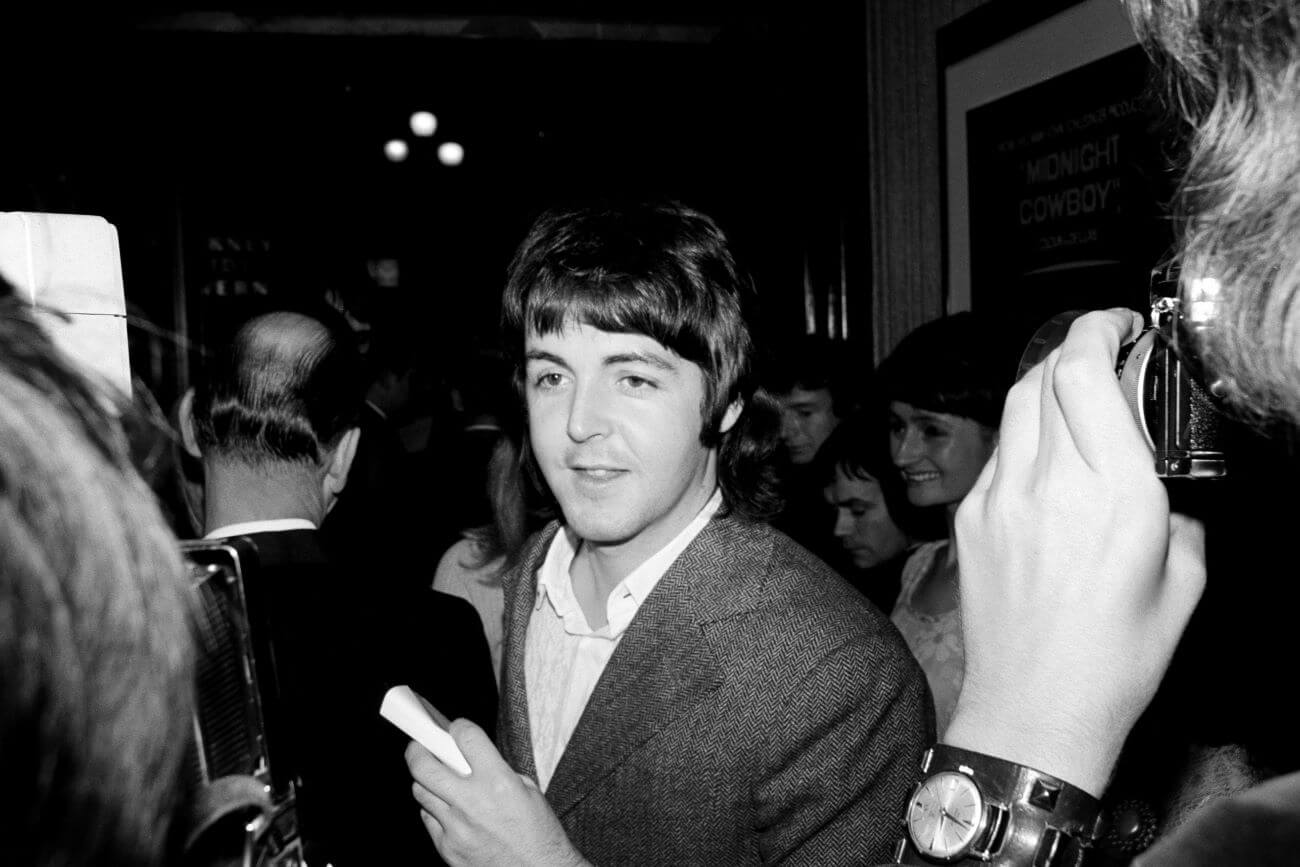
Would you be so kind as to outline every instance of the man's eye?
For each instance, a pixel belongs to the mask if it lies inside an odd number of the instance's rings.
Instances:
[[[927,426],[924,430],[924,435],[929,438],[939,438],[946,437],[948,432],[944,429],[933,426]]]
[[[648,379],[634,375],[624,376],[622,381],[630,390],[637,391],[651,389],[655,387],[655,383]]]
[[[547,372],[539,375],[534,378],[534,386],[539,388],[548,389],[557,387],[562,383],[562,378],[561,374],[554,372]]]

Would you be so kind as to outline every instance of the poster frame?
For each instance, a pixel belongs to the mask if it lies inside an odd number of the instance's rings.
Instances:
[[[941,238],[944,312],[951,313],[971,308],[970,226],[974,215],[970,213],[966,113],[1138,44],[1129,21],[1117,0],[1044,0],[1030,5],[1013,0],[994,0],[939,29],[936,35],[940,100]]]

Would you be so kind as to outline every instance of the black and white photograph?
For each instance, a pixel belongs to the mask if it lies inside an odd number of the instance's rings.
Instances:
[[[636,867],[640,865],[996,865],[1000,867],[1208,867],[1300,864],[1300,750],[1287,700],[1300,587],[1282,543],[1295,530],[1287,493],[1300,483],[1300,0],[852,0],[842,3],[139,4],[90,8],[34,3],[5,12],[0,48],[7,73],[0,150],[0,863],[8,867]]]

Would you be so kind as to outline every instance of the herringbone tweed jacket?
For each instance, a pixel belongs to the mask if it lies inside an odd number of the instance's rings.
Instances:
[[[890,860],[903,806],[933,732],[933,712],[923,676],[891,622],[821,562],[778,531],[738,517],[717,517],[680,555],[642,605],[598,681],[545,794],[577,848],[595,865],[872,864]],[[536,777],[524,678],[525,635],[536,598],[536,574],[559,524],[552,524],[531,540],[519,566],[506,576],[506,640],[498,737],[503,754],[518,772]]]

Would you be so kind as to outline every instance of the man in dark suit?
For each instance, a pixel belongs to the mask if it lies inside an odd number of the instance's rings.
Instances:
[[[515,354],[529,422],[529,465],[564,514],[532,540],[519,566],[506,577],[506,638],[499,754],[475,726],[458,720],[451,729],[473,771],[461,777],[415,743],[406,752],[427,828],[450,864],[861,864],[885,857],[896,834],[896,815],[933,722],[919,670],[889,622],[822,563],[762,521],[777,504],[769,458],[777,429],[775,404],[755,390],[744,307],[753,299],[714,221],[679,204],[554,210],[539,218],[514,259],[502,306],[506,345]]]
[[[429,863],[435,856],[409,802],[409,783],[396,753],[405,739],[377,714],[386,689],[405,682],[441,706],[491,725],[496,707],[495,685],[485,638],[474,610],[463,601],[423,588],[409,588],[388,575],[358,573],[365,557],[349,557],[346,570],[327,556],[318,528],[346,485],[360,437],[357,421],[362,399],[360,365],[347,334],[303,313],[276,312],[257,316],[239,329],[224,355],[210,369],[181,412],[187,445],[202,458],[204,470],[204,524],[209,539],[245,535],[257,549],[257,569],[248,577],[268,604],[275,682],[266,686],[279,696],[282,724],[270,730],[272,760],[298,782],[302,833],[309,864]],[[383,551],[369,559],[382,572]]]

